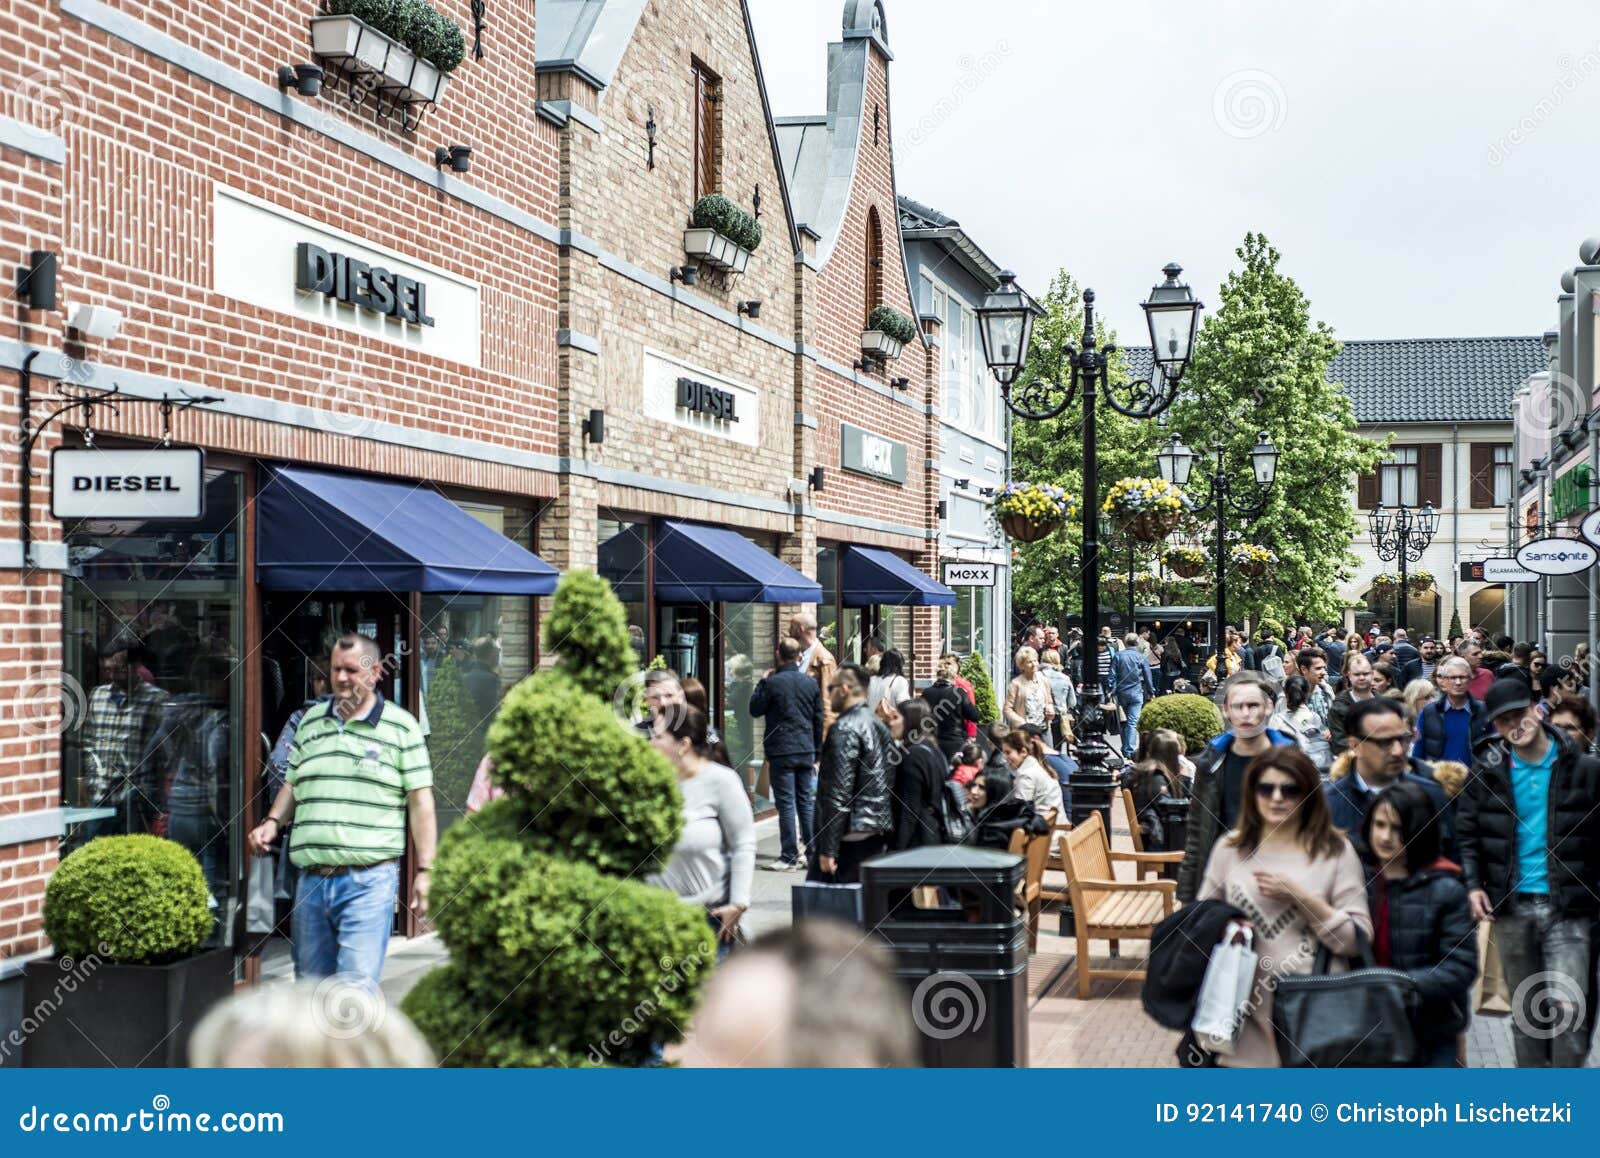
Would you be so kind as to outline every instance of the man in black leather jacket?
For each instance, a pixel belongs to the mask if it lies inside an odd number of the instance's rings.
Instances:
[[[799,669],[800,645],[796,639],[788,638],[778,641],[777,667],[759,682],[749,700],[750,715],[767,719],[763,744],[774,801],[779,815],[781,856],[767,867],[777,872],[800,867],[800,845],[810,846],[813,838],[815,777],[817,757],[823,741],[823,713],[821,696],[815,681]]]
[[[815,831],[807,880],[857,884],[862,862],[886,850],[893,820],[890,792],[890,766],[888,757],[893,741],[886,727],[865,704],[871,676],[857,664],[842,664],[835,672],[829,686],[830,706],[838,715],[824,742],[820,764]]]

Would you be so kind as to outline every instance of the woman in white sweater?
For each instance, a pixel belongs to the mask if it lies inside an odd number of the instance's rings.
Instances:
[[[1039,736],[1024,729],[1017,729],[1006,734],[1001,743],[1002,755],[1014,774],[1013,798],[1027,801],[1040,816],[1047,816],[1054,809],[1058,821],[1064,819],[1063,792],[1058,778],[1045,764],[1045,748]]]
[[[684,803],[684,828],[663,871],[650,879],[688,902],[703,906],[718,938],[718,960],[724,958],[737,938],[740,920],[750,904],[756,848],[752,808],[743,782],[731,768],[708,760],[707,718],[703,712],[689,705],[656,715],[651,742],[676,768]]]

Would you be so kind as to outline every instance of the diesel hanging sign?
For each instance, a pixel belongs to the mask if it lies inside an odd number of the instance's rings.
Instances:
[[[59,448],[52,453],[52,515],[58,519],[199,519],[204,509],[204,454],[200,448],[160,448],[113,450]]]
[[[416,325],[434,326],[435,322],[427,313],[427,286],[422,282],[338,253],[334,253],[308,242],[299,242],[296,249],[296,288],[303,292],[323,294],[335,300]]]
[[[733,393],[707,385],[687,377],[678,377],[676,385],[676,407],[700,414],[715,420],[734,422],[739,420],[736,410],[736,398]]]

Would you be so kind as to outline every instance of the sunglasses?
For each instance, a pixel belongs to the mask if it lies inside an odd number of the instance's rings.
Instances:
[[[1275,797],[1291,802],[1300,800],[1304,795],[1304,789],[1298,785],[1292,784],[1258,782],[1255,787],[1256,795],[1263,799],[1269,799]]]

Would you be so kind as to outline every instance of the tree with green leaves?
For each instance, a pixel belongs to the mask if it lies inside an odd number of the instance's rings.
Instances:
[[[1464,634],[1459,613],[1459,607],[1453,609],[1448,631],[1448,638],[1453,639]]]
[[[1343,610],[1336,589],[1358,563],[1349,546],[1357,527],[1349,494],[1351,476],[1375,469],[1385,448],[1358,435],[1349,396],[1327,374],[1341,346],[1326,322],[1312,320],[1310,302],[1294,280],[1279,269],[1280,254],[1261,233],[1250,233],[1236,253],[1242,265],[1230,273],[1220,292],[1220,306],[1205,317],[1178,399],[1170,411],[1170,428],[1203,458],[1196,462],[1196,481],[1214,443],[1223,443],[1225,468],[1235,479],[1250,479],[1249,450],[1264,429],[1281,452],[1275,482],[1265,513],[1247,524],[1232,515],[1227,522],[1240,541],[1270,546],[1281,561],[1258,579],[1229,570],[1229,604],[1233,619],[1269,615],[1285,621],[1338,620]]]
[[[975,706],[982,724],[986,725],[994,723],[1000,718],[1000,714],[993,683],[986,659],[981,652],[974,651],[967,658],[961,667],[961,675],[972,684]]]
[[[1059,624],[1066,615],[1081,612],[1082,538],[1080,520],[1075,519],[1055,533],[1035,543],[1014,543],[1017,552],[1012,571],[1012,595],[1017,618]],[[1082,399],[1055,418],[1041,421],[1016,420],[1012,425],[1012,475],[1016,480],[1058,485],[1075,497],[1081,511],[1087,501],[1097,510],[1102,496],[1083,496]],[[1068,271],[1060,270],[1037,302],[1042,312],[1035,322],[1027,364],[1018,380],[1020,384],[1038,379],[1066,384],[1072,372],[1061,351],[1069,343],[1081,348],[1083,333],[1083,292]],[[1097,409],[1096,442],[1102,491],[1124,476],[1150,476],[1161,432],[1155,422],[1130,419],[1101,404]],[[1114,554],[1102,540],[1100,566],[1102,578],[1127,571],[1128,558],[1120,543]],[[1156,545],[1135,544],[1133,562],[1135,571],[1154,571]],[[1123,355],[1114,353],[1109,373],[1114,382],[1127,378]],[[1096,327],[1100,348],[1115,342],[1115,334],[1102,325]],[[1101,597],[1104,611],[1117,611]]]

